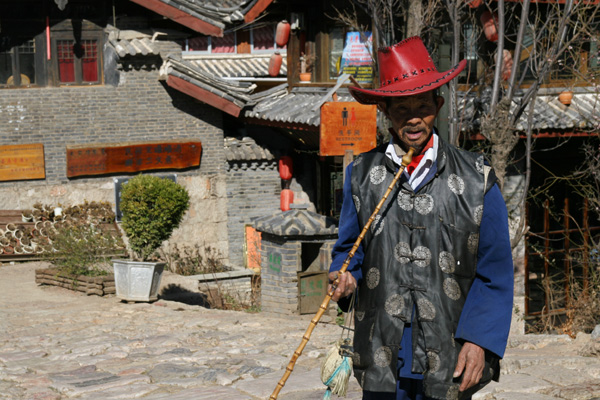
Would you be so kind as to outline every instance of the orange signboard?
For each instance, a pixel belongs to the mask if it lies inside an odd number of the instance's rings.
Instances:
[[[6,145],[0,147],[0,181],[26,180],[37,179],[45,179],[44,149],[43,144],[38,144]]]
[[[182,169],[200,165],[200,160],[202,147],[200,142],[184,141],[172,141],[170,142],[152,142],[119,144],[115,145],[79,146],[67,146],[67,177],[94,175],[167,169]]]
[[[320,150],[319,154],[322,156],[339,156],[344,155],[346,150],[352,150],[355,155],[371,150],[376,146],[376,105],[363,105],[356,102],[326,102],[321,108],[320,143]]]

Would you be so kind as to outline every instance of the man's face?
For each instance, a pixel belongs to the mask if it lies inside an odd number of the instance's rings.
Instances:
[[[386,116],[390,119],[392,126],[400,145],[406,150],[410,147],[414,147],[419,154],[428,141],[433,131],[434,121],[444,101],[443,97],[435,96],[433,92],[426,92],[420,94],[409,96],[391,98],[387,104],[382,106]]]

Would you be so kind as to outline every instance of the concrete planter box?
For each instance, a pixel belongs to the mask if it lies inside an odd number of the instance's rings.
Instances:
[[[49,285],[56,286],[84,293],[87,295],[96,295],[101,296],[115,294],[115,282],[113,274],[102,276],[91,277],[82,275],[78,276],[73,276],[62,274],[57,268],[49,268],[45,269],[35,269],[35,280],[38,285]]]
[[[156,262],[141,262],[125,260],[112,260],[114,269],[116,296],[121,299],[127,301],[135,301],[148,302],[158,300],[158,291],[163,271],[165,266],[164,262],[154,263]]]

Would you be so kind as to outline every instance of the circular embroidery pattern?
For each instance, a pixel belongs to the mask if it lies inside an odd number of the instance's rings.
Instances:
[[[413,208],[413,201],[411,195],[408,191],[403,190],[402,189],[398,195],[397,200],[397,201],[400,208],[406,211],[411,211]]]
[[[414,206],[417,212],[422,215],[426,215],[430,213],[433,209],[434,205],[434,201],[431,195],[426,194],[424,195],[420,195],[415,198],[414,202]]]
[[[381,215],[377,215],[373,221],[372,225],[371,226],[371,231],[372,231],[374,236],[375,236],[379,235],[382,231],[384,226],[385,221],[386,220],[382,219]]]
[[[484,170],[484,159],[483,155],[480,155],[477,159],[475,165],[476,169],[478,172],[483,174]]]
[[[482,219],[483,213],[483,205],[476,207],[476,208],[474,212],[474,219],[477,225],[480,225]]]
[[[417,307],[419,314],[419,319],[422,321],[431,321],[435,318],[436,312],[434,305],[429,300],[425,299],[419,299],[417,302]]]
[[[440,367],[441,361],[439,356],[435,351],[429,350],[427,352],[428,368],[429,373],[434,373],[438,371]]]
[[[394,294],[387,299],[384,307],[386,312],[390,315],[394,317],[398,317],[403,316],[404,304],[404,300],[400,294]]]
[[[400,242],[395,246],[394,251],[394,256],[396,260],[402,264],[405,264],[409,262],[412,254],[410,248],[408,244],[404,242]]]
[[[472,254],[477,254],[478,250],[479,234],[477,233],[471,233],[468,238],[467,245],[468,247],[468,251]]]
[[[357,320],[358,321],[362,321],[364,319],[365,313],[364,311],[356,311],[355,315]]]
[[[450,278],[446,278],[443,283],[443,289],[445,293],[449,298],[453,300],[456,300],[460,299],[461,295],[460,287],[458,283],[455,279]]]
[[[439,256],[439,265],[442,271],[449,274],[453,273],[455,271],[456,263],[454,258],[452,254],[448,252],[442,251]]]
[[[423,268],[429,266],[431,258],[431,251],[427,248],[423,246],[419,246],[414,249],[413,254],[413,258],[416,265]]]
[[[371,267],[373,268],[370,268],[367,274],[366,281],[367,286],[369,289],[373,289],[378,286],[380,278],[380,271],[375,267]]]
[[[458,400],[459,392],[459,387],[461,387],[457,384],[455,384],[450,387],[446,395],[446,400]]]
[[[448,179],[448,185],[451,191],[456,194],[458,195],[462,195],[465,189],[465,185],[464,180],[457,175],[455,174],[451,174]]]
[[[372,184],[377,185],[381,184],[385,179],[386,173],[385,166],[381,165],[372,168],[370,172],[370,180]]]
[[[355,206],[357,214],[360,210],[361,204],[359,196],[353,195],[352,196]]]
[[[391,350],[387,347],[383,346],[376,350],[376,351],[374,355],[374,361],[377,366],[382,367],[387,367],[390,365],[392,358],[392,354]]]

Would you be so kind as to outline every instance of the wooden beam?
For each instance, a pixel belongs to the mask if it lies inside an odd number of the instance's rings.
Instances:
[[[223,30],[219,27],[197,18],[174,7],[164,3],[159,0],[130,0],[178,23],[203,34],[212,36],[223,37]]]
[[[217,95],[190,83],[180,78],[169,75],[166,82],[168,86],[173,88],[216,108],[229,114],[235,117],[239,116],[241,108],[233,103]]]
[[[258,0],[255,4],[245,15],[244,19],[245,23],[253,21],[259,15],[271,4],[273,0]]]

